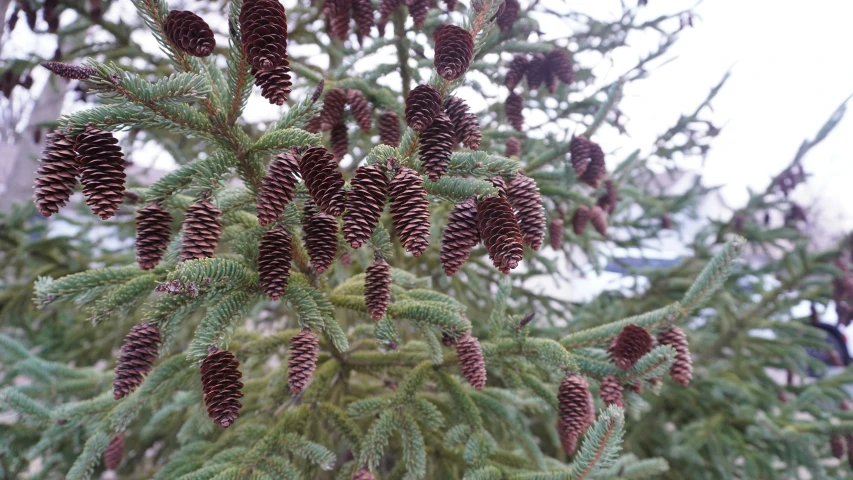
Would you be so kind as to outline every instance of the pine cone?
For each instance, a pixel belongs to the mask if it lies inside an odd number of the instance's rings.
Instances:
[[[615,188],[614,182],[610,177],[604,181],[605,187],[605,193],[598,199],[597,204],[599,206],[608,214],[612,214],[615,210],[616,204],[618,201],[618,194]]]
[[[615,337],[608,348],[611,359],[616,366],[624,370],[629,370],[635,365],[638,360],[651,351],[654,344],[654,339],[645,328],[635,325],[626,325],[617,337]]]
[[[470,333],[465,333],[462,337],[457,340],[455,347],[457,356],[462,374],[468,383],[477,390],[481,390],[485,385],[487,377],[486,367],[480,344],[477,338],[470,335]]]
[[[592,150],[592,144],[585,136],[576,136],[571,139],[570,144],[570,148],[571,162],[577,176],[581,179],[586,171],[589,163]]]
[[[526,54],[516,54],[513,58],[509,65],[505,79],[505,85],[510,91],[514,90],[516,86],[520,84],[528,69],[529,61]]]
[[[183,225],[183,235],[180,256],[182,260],[191,260],[214,257],[222,227],[221,216],[222,212],[207,199],[203,198],[187,209]]]
[[[543,204],[539,189],[535,181],[519,172],[513,180],[508,184],[507,193],[507,198],[515,212],[523,238],[523,242],[534,250],[538,250],[543,242],[545,233],[545,220]]]
[[[347,126],[342,122],[340,122],[331,129],[330,136],[330,147],[336,161],[340,161],[348,153],[349,141]]]
[[[319,337],[306,327],[298,334],[291,339],[288,363],[288,384],[292,395],[296,395],[303,391],[309,382],[316,368],[319,349]]]
[[[559,420],[557,429],[560,440],[561,446],[566,455],[570,456],[573,455],[577,447],[579,435],[573,432],[570,426]]]
[[[482,137],[477,117],[469,111],[468,105],[461,99],[450,95],[445,102],[444,106],[444,110],[453,125],[452,131],[453,131],[455,143],[461,143],[467,148],[474,150],[478,150]]]
[[[379,0],[379,4],[378,8],[380,16],[379,22],[377,24],[380,38],[385,36],[385,27],[393,12],[402,2],[402,0]]]
[[[548,71],[552,73],[558,79],[565,84],[570,85],[574,80],[574,73],[571,61],[564,50],[553,50],[546,55],[547,67]]]
[[[405,0],[408,7],[409,13],[414,22],[414,27],[419,30],[423,25],[426,19],[430,6],[430,0]]]
[[[124,436],[123,432],[117,432],[110,440],[102,455],[105,468],[108,470],[116,470],[120,465],[123,457],[124,449]]]
[[[579,437],[594,422],[594,404],[587,380],[579,375],[569,373],[561,382],[558,392],[558,414],[560,424],[559,428],[569,434]]]
[[[332,37],[345,41],[349,34],[351,9],[352,0],[327,0],[325,3],[324,12],[327,17],[328,34]]]
[[[458,0],[444,0],[445,6],[445,11],[449,13],[455,11],[458,3]]]
[[[361,166],[357,168],[354,176],[350,182],[351,188],[348,195],[347,211],[344,215],[344,223],[343,230],[346,241],[356,250],[369,240],[378,224],[380,215],[384,208],[389,188],[388,176],[378,164]]]
[[[528,83],[529,90],[536,90],[546,79],[548,75],[547,66],[545,55],[541,53],[536,53],[532,58],[528,64],[527,72],[526,72]]]
[[[849,435],[845,435],[845,439],[846,443],[848,464],[852,470],[853,468],[853,435],[847,434]]]
[[[355,472],[351,478],[354,480],[376,480],[374,475],[365,467],[363,467]]]
[[[830,437],[830,450],[833,457],[840,459],[844,457],[845,451],[845,443],[843,437],[838,435],[834,435]]]
[[[347,93],[342,89],[338,88],[334,88],[326,94],[320,115],[321,129],[325,131],[331,129],[342,121],[345,107],[347,102]]]
[[[415,256],[420,256],[426,249],[429,244],[429,204],[426,191],[423,185],[423,179],[412,169],[405,167],[401,167],[390,183],[391,213],[394,228],[404,248]]]
[[[93,67],[75,65],[59,62],[54,62],[42,62],[40,65],[49,70],[56,75],[69,80],[84,80],[89,78],[97,73]]]
[[[137,210],[136,223],[136,254],[137,262],[142,270],[149,270],[154,268],[162,258],[169,244],[171,233],[170,226],[173,219],[169,212],[156,202]]]
[[[287,204],[292,201],[298,181],[297,175],[299,170],[299,154],[295,148],[278,155],[270,162],[258,193],[256,206],[259,223],[264,226],[269,225],[276,221],[284,211]]]
[[[565,222],[564,217],[560,216],[552,219],[552,220],[549,226],[549,244],[554,251],[562,249],[563,238],[565,226]]]
[[[492,177],[485,179],[490,183],[497,189],[501,197],[507,197],[507,184],[503,176],[497,175]]]
[[[582,235],[589,221],[590,217],[590,209],[584,205],[580,205],[576,210],[573,216],[572,221],[573,231],[575,235]]]
[[[601,148],[598,144],[591,142],[590,160],[581,178],[581,180],[595,188],[598,188],[599,182],[606,174],[605,156]]]
[[[509,32],[512,28],[518,17],[520,6],[518,0],[505,0],[504,5],[497,17],[496,22],[502,32]]]
[[[215,423],[223,428],[229,427],[239,415],[239,411],[242,406],[239,399],[243,397],[241,390],[244,385],[238,380],[243,376],[238,368],[239,363],[231,352],[218,349],[215,345],[208,348],[208,354],[201,364],[200,369],[204,400],[209,416]]]
[[[90,125],[85,131],[77,136],[74,147],[80,167],[81,181],[86,202],[93,212],[103,220],[111,218],[122,203],[125,189],[125,160],[117,141],[111,133],[99,129]]]
[[[420,132],[427,128],[438,115],[441,109],[441,95],[432,85],[424,84],[416,87],[410,91],[406,99],[406,105],[405,112],[407,125],[413,129]]]
[[[379,117],[379,125],[380,139],[381,143],[392,147],[396,147],[399,145],[401,133],[400,122],[399,118],[393,110],[388,109]]]
[[[611,375],[607,375],[600,381],[600,394],[602,399],[607,406],[615,405],[623,409],[624,405],[623,392],[623,387],[615,377]]]
[[[365,301],[368,312],[374,320],[378,321],[382,319],[386,312],[390,302],[391,268],[385,259],[376,254],[374,262],[366,269],[365,286]]]
[[[673,229],[673,222],[669,214],[663,214],[660,219],[661,221],[661,228],[664,229]]]
[[[372,121],[371,116],[371,110],[367,100],[361,91],[356,89],[349,90],[347,100],[350,106],[351,113],[362,131],[366,132],[370,131]],[[369,5],[369,0],[356,0],[359,1],[367,1]]]
[[[658,342],[663,345],[668,345],[672,347],[676,350],[676,358],[674,363],[670,369],[670,375],[676,382],[683,387],[687,387],[692,379],[692,360],[688,345],[687,337],[683,330],[678,327],[674,326],[658,334]]]
[[[446,80],[453,81],[463,76],[469,67],[473,56],[474,45],[473,38],[468,30],[454,25],[445,25],[436,30],[434,35],[435,47],[434,64],[439,75]]]
[[[118,400],[132,392],[141,384],[145,376],[150,372],[157,357],[161,340],[157,324],[142,323],[132,327],[126,336],[120,351],[115,371],[113,386],[114,399]]]
[[[606,237],[607,235],[608,224],[607,220],[606,215],[603,210],[599,206],[595,205],[589,211],[589,219],[595,229],[602,237]]]
[[[171,10],[167,16],[164,27],[165,33],[170,42],[179,50],[195,57],[207,57],[212,53],[215,47],[215,39],[212,30],[204,20],[193,12],[187,11]]]
[[[330,215],[337,216],[341,215],[345,207],[344,182],[342,174],[338,169],[333,157],[327,150],[321,147],[310,147],[303,152],[299,167],[307,188],[314,202],[319,206],[321,210]]]
[[[292,238],[283,225],[264,232],[260,242],[258,260],[259,283],[264,292],[274,300],[278,300],[287,288],[292,258]]]
[[[352,12],[357,28],[356,33],[359,44],[361,45],[364,37],[370,37],[371,28],[374,24],[373,7],[370,0],[352,0]]]
[[[65,205],[72,194],[79,174],[80,166],[73,148],[73,142],[67,139],[59,129],[47,135],[46,145],[41,160],[41,164],[37,172],[34,184],[34,193],[36,205],[39,211],[46,217],[56,212]]]
[[[505,153],[506,157],[517,156],[520,154],[521,147],[521,143],[519,139],[515,137],[510,137],[506,139],[505,148]]]
[[[243,0],[239,19],[242,36],[242,48],[251,66],[258,70],[267,70],[286,65],[287,57],[287,20],[284,8],[278,0]]]
[[[523,258],[522,236],[517,221],[507,200],[502,197],[488,197],[477,204],[477,224],[482,240],[495,267],[503,273],[507,274],[518,265]]]
[[[523,105],[523,100],[521,96],[513,92],[511,92],[507,98],[505,103],[506,115],[508,121],[513,128],[518,131],[522,131],[524,126]]]
[[[311,133],[320,133],[322,126],[322,118],[318,115],[308,120],[305,124],[303,129]]]
[[[436,181],[447,172],[454,143],[453,133],[454,131],[453,124],[445,113],[440,113],[428,128],[425,129],[420,136],[419,143],[419,152],[421,165],[424,171],[432,181]]]
[[[268,70],[262,71],[252,68],[251,72],[255,79],[255,85],[261,88],[262,97],[268,100],[270,104],[282,106],[287,101],[291,92],[292,83],[290,73],[289,63],[286,59],[283,65]]]
[[[305,246],[310,258],[310,263],[317,272],[321,273],[327,269],[334,260],[338,246],[338,240],[337,236],[338,224],[337,220],[332,216],[319,211],[312,203],[306,202],[302,219],[303,239]]]
[[[471,197],[454,206],[448,218],[448,222],[441,239],[440,261],[447,276],[452,276],[462,267],[467,260],[472,250],[480,241],[480,237],[477,227],[477,207],[475,198]]]

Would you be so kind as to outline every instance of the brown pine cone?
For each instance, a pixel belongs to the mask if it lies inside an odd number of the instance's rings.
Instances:
[[[258,70],[268,70],[285,65],[287,60],[287,22],[285,10],[281,3],[276,0],[243,0],[239,19],[242,36],[242,48],[251,66]]]
[[[407,125],[417,131],[422,131],[428,127],[438,115],[441,109],[441,95],[432,85],[424,84],[416,87],[410,91],[406,99],[406,105],[405,112]]]
[[[686,335],[683,330],[676,326],[674,326],[658,334],[658,342],[663,345],[668,345],[672,347],[676,350],[676,358],[674,363],[670,369],[670,374],[674,381],[683,387],[687,387],[692,379],[692,358],[689,349]]]
[[[429,244],[429,204],[423,180],[416,171],[402,166],[390,182],[391,214],[394,228],[404,248],[415,256],[419,256],[425,251]]]
[[[287,204],[292,201],[298,181],[297,175],[299,171],[299,154],[295,148],[278,155],[270,162],[257,196],[256,206],[259,223],[264,226],[269,225],[276,221],[284,211]]]
[[[661,217],[661,228],[664,229],[673,229],[673,222],[669,214],[663,214]]]
[[[521,143],[519,139],[515,137],[510,137],[506,139],[505,148],[505,153],[506,157],[517,156],[520,154],[521,147]]]
[[[118,400],[132,392],[143,382],[145,376],[150,372],[157,357],[161,340],[157,324],[142,323],[132,327],[126,336],[120,351],[114,374],[113,391],[114,399]]]
[[[834,435],[830,437],[830,450],[833,457],[840,459],[844,457],[845,451],[845,443],[843,437],[838,435]]]
[[[382,319],[388,308],[391,292],[390,288],[391,284],[391,268],[385,259],[377,254],[373,264],[366,268],[365,285],[365,301],[368,312],[374,320],[378,321]]]
[[[183,235],[180,256],[182,260],[192,260],[213,257],[217,248],[222,226],[221,216],[222,212],[206,198],[202,198],[187,209],[183,225]]]
[[[354,480],[375,480],[375,476],[366,468],[368,467],[363,467],[355,472],[351,478]]]
[[[545,218],[542,200],[537,184],[533,179],[524,175],[519,172],[513,180],[507,186],[507,198],[514,210],[523,239],[523,243],[529,246],[534,250],[538,250],[543,242],[545,233]]]
[[[436,181],[447,172],[454,143],[453,133],[454,131],[453,124],[445,113],[440,113],[428,128],[425,129],[420,136],[419,143],[419,152],[421,165],[424,171],[432,181]]]
[[[630,370],[636,363],[641,358],[652,350],[654,343],[654,339],[645,328],[635,325],[626,325],[618,336],[614,338],[608,348],[611,359],[616,366],[624,370]]]
[[[218,348],[212,345],[208,350],[208,354],[201,364],[200,369],[204,400],[209,416],[215,423],[223,428],[229,427],[236,419],[242,406],[239,400],[244,395],[241,391],[243,384],[238,380],[243,376],[238,368],[240,364],[232,353]]]
[[[585,230],[590,218],[590,209],[584,205],[580,205],[576,210],[573,216],[572,221],[573,231],[575,235],[582,235]]]
[[[444,0],[445,7],[445,11],[449,13],[455,11],[458,3],[458,0]]]
[[[600,381],[600,394],[602,399],[607,406],[615,405],[621,408],[624,408],[623,387],[613,375],[607,375]]]
[[[612,178],[609,178],[604,181],[605,187],[605,193],[598,199],[597,204],[599,206],[608,214],[612,214],[615,210],[616,204],[618,201],[618,195]]]
[[[105,468],[108,470],[116,470],[120,465],[123,457],[124,449],[124,432],[117,432],[110,440],[102,456]]]
[[[333,88],[327,93],[319,116],[321,124],[321,129],[325,131],[331,129],[342,121],[344,112],[348,97],[345,90],[338,88]]]
[[[570,426],[562,421],[558,421],[558,424],[557,428],[562,450],[569,456],[573,455],[577,447],[579,435],[573,432]]]
[[[520,6],[518,0],[505,0],[504,5],[497,17],[496,22],[502,32],[509,32],[512,28],[518,17]]]
[[[187,11],[171,10],[167,16],[164,27],[166,36],[173,45],[179,50],[195,57],[207,57],[212,53],[215,47],[215,39],[212,30],[204,20],[193,12]]]
[[[469,107],[463,100],[457,97],[451,96],[445,101],[444,110],[453,125],[453,131],[455,143],[461,143],[467,148],[474,150],[478,150],[482,137],[477,117],[473,114],[469,112]]]
[[[364,37],[370,37],[371,28],[374,24],[373,7],[370,0],[352,0],[352,12],[356,25],[356,33],[359,44],[361,45]]]
[[[526,73],[528,82],[528,87],[532,90],[536,90],[546,79],[548,72],[545,55],[541,53],[536,53],[529,62]]]
[[[290,73],[289,63],[286,59],[283,65],[268,70],[262,71],[252,68],[251,72],[255,79],[255,85],[261,88],[262,97],[268,100],[270,104],[282,106],[287,101],[291,92],[292,83]]]
[[[516,86],[520,84],[528,69],[529,61],[526,54],[516,54],[513,58],[508,67],[508,70],[505,79],[505,86],[510,90],[514,90]]]
[[[569,434],[580,436],[594,422],[594,404],[587,380],[579,375],[569,373],[561,382],[558,392],[558,404],[559,428],[564,430]]]
[[[465,333],[462,337],[458,339],[455,345],[456,352],[460,367],[463,376],[470,385],[477,390],[482,390],[485,385],[487,377],[486,367],[480,344],[477,338],[470,335],[470,333]]]
[[[283,225],[264,232],[260,242],[258,260],[259,283],[264,292],[274,300],[278,300],[287,288],[292,258],[292,238]]]
[[[56,75],[69,80],[85,80],[96,74],[95,68],[90,67],[50,61],[52,62],[42,62],[40,65],[49,70]]]
[[[591,142],[590,160],[581,178],[581,180],[595,188],[598,188],[600,180],[606,175],[606,169],[605,156],[601,148],[598,144]]]
[[[379,9],[380,18],[377,24],[380,38],[385,36],[385,27],[393,12],[402,2],[402,0],[379,0],[378,11]]]
[[[311,133],[320,133],[322,126],[322,118],[318,115],[308,120],[305,124],[303,129]]]
[[[582,178],[587,169],[589,163],[592,150],[592,143],[585,136],[576,136],[571,139],[570,144],[570,150],[571,162],[576,174],[579,178]]]
[[[508,274],[512,269],[516,268],[523,258],[522,236],[516,218],[508,201],[503,197],[488,197],[477,204],[477,223],[481,237],[494,266],[504,274]]]
[[[156,202],[137,210],[136,223],[136,254],[137,262],[142,270],[149,270],[154,268],[162,258],[169,244],[171,233],[170,225],[173,219],[169,212]]]
[[[351,188],[348,195],[347,210],[344,215],[344,223],[343,230],[346,241],[355,249],[359,248],[369,240],[378,224],[380,215],[384,208],[389,188],[388,178],[384,170],[377,164],[364,165],[357,168],[354,176],[350,182]]]
[[[401,134],[400,120],[396,113],[392,110],[388,109],[379,117],[379,130],[381,143],[395,148],[399,145]]]
[[[845,435],[848,464],[852,470],[853,468],[853,435],[847,434],[849,435]]]
[[[596,205],[589,209],[589,219],[596,231],[603,237],[607,236],[608,223],[605,212],[598,206]]]
[[[361,91],[356,89],[351,89],[348,93],[347,101],[350,106],[351,113],[362,131],[366,132],[370,131],[372,121],[371,116],[371,110],[367,100]],[[356,0],[359,1],[367,1],[369,5],[369,0]]]
[[[501,197],[507,197],[507,184],[503,176],[497,175],[492,177],[485,179],[490,183],[497,189]]]
[[[330,136],[330,147],[336,161],[340,161],[348,153],[349,141],[347,126],[342,122],[340,122],[331,129]]]
[[[563,50],[557,49],[559,50],[553,50],[546,55],[546,59],[548,71],[552,73],[558,79],[563,83],[568,85],[574,82],[574,73],[572,64],[566,52]]]
[[[303,391],[309,382],[316,368],[319,350],[319,337],[306,327],[298,334],[291,339],[289,356],[288,361],[288,384],[292,395],[296,395]]]
[[[74,142],[67,139],[59,129],[47,135],[46,144],[41,159],[41,164],[37,171],[34,186],[34,195],[37,208],[45,218],[56,212],[66,204],[76,185],[80,167],[77,157],[73,149]]]
[[[414,22],[414,27],[419,30],[423,25],[426,19],[430,6],[430,0],[405,0],[408,7],[409,13]]]
[[[125,161],[117,140],[112,134],[90,125],[85,131],[77,136],[74,147],[80,167],[81,177],[80,179],[87,204],[96,215],[103,220],[112,217],[123,201],[126,175],[124,171]]]
[[[448,222],[443,232],[441,240],[440,261],[447,276],[452,276],[462,267],[467,260],[472,250],[480,241],[480,237],[476,222],[477,210],[476,199],[471,197],[455,205],[448,218]]]
[[[513,92],[511,92],[507,98],[505,103],[506,115],[508,121],[513,128],[518,131],[522,131],[524,126],[523,105],[523,100],[521,96]]]
[[[561,216],[553,218],[549,226],[549,244],[553,250],[560,250],[562,247],[563,238],[565,226],[565,219]]]
[[[310,201],[305,204],[302,222],[303,240],[310,259],[310,264],[319,274],[327,269],[334,260],[338,246],[338,239],[337,235],[338,223],[334,217],[320,211]]]
[[[327,17],[328,34],[332,37],[345,41],[349,34],[351,10],[352,6],[352,0],[327,0],[325,3],[324,12]]]
[[[330,215],[339,216],[345,210],[345,195],[343,190],[344,182],[342,174],[338,169],[333,157],[327,150],[321,147],[312,147],[305,150],[302,154],[299,166],[301,174],[311,197],[321,210]]]
[[[472,35],[468,30],[454,25],[445,25],[436,30],[434,35],[435,45],[434,63],[438,74],[446,80],[453,81],[463,76],[469,67],[473,56],[474,44]]]

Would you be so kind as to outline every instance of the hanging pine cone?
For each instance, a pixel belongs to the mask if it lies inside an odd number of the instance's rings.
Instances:
[[[306,202],[302,219],[303,239],[313,268],[320,274],[332,264],[337,253],[338,241],[337,235],[338,223],[334,217],[320,211],[311,202]]]
[[[466,332],[462,337],[457,340],[455,347],[459,363],[463,376],[470,385],[477,390],[481,390],[485,386],[487,373],[484,359],[478,339]]]
[[[379,130],[381,143],[395,148],[399,145],[401,133],[400,122],[399,118],[393,110],[388,109],[379,117]]]
[[[502,32],[509,32],[512,28],[518,17],[520,6],[518,0],[505,0],[504,5],[497,17],[496,22]]]
[[[559,428],[574,436],[580,436],[594,421],[594,404],[587,380],[579,375],[569,373],[561,382],[558,392],[558,406]]]
[[[600,390],[601,398],[607,406],[614,405],[623,408],[624,404],[623,393],[623,387],[613,375],[607,375],[600,381]]]
[[[125,161],[117,140],[112,134],[90,125],[82,133],[77,136],[74,147],[80,167],[81,177],[80,179],[87,204],[96,215],[103,220],[111,218],[122,203],[125,189]]]
[[[565,220],[561,215],[553,218],[549,226],[549,244],[553,250],[560,250],[562,247],[563,238],[565,226]]]
[[[421,165],[424,171],[432,181],[436,181],[447,172],[454,143],[453,132],[453,124],[445,113],[440,113],[428,128],[425,129],[420,136],[419,143],[419,152]]]
[[[278,300],[287,288],[292,257],[292,238],[283,225],[264,232],[260,242],[258,258],[258,265],[259,283],[264,292],[274,300]]]
[[[589,163],[592,150],[592,144],[585,136],[576,136],[571,139],[570,144],[570,150],[571,162],[577,176],[581,179],[586,171]]]
[[[120,465],[123,457],[124,449],[124,436],[123,432],[117,432],[110,440],[102,455],[105,468],[109,470],[116,470]]]
[[[500,196],[505,198],[507,195],[507,184],[503,176],[497,175],[492,177],[485,179],[490,183],[497,189]]]
[[[342,89],[338,88],[332,88],[326,95],[321,111],[319,115],[321,124],[321,129],[325,131],[331,129],[342,121],[344,112],[348,97],[346,92]]]
[[[611,359],[616,366],[624,370],[628,370],[632,368],[638,360],[651,351],[654,344],[654,339],[645,328],[635,325],[626,325],[617,337],[615,337],[608,348]]]
[[[523,108],[523,100],[521,96],[513,92],[511,92],[506,100],[505,107],[507,120],[514,129],[522,132],[524,123]]]
[[[473,56],[474,45],[473,38],[468,30],[454,25],[445,25],[436,30],[434,37],[435,43],[435,50],[434,63],[438,74],[446,80],[452,81],[462,77],[469,67]]]
[[[838,435],[834,435],[830,437],[830,449],[832,456],[838,459],[843,458],[845,451],[845,443],[843,437]]]
[[[374,475],[368,470],[366,466],[364,466],[353,474],[352,480],[376,480]]]
[[[166,36],[177,49],[195,57],[207,57],[212,53],[215,47],[215,39],[212,30],[204,20],[193,12],[187,11],[171,10],[167,16],[164,27]]]
[[[115,371],[113,386],[114,399],[118,400],[132,392],[139,386],[153,367],[153,363],[157,357],[161,339],[157,324],[142,323],[132,327],[126,336],[120,351]]]
[[[505,144],[505,155],[508,157],[519,156],[521,148],[521,143],[519,139],[515,137],[508,137]]]
[[[283,65],[268,70],[262,71],[252,68],[251,72],[255,79],[255,85],[261,88],[262,97],[268,100],[270,104],[282,106],[287,101],[291,92],[292,83],[290,73],[289,63],[286,59]]]
[[[242,48],[251,66],[258,70],[268,70],[285,65],[287,58],[287,21],[284,7],[276,0],[243,0],[240,13],[239,20],[242,37]]]
[[[618,201],[618,194],[612,179],[609,178],[604,181],[605,187],[605,193],[598,199],[597,204],[599,206],[608,214],[612,214],[615,210],[616,204]]]
[[[429,244],[429,204],[423,180],[417,172],[407,167],[401,167],[390,183],[390,190],[389,195],[391,199],[390,209],[394,228],[404,248],[415,256],[419,256],[425,251]]]
[[[448,218],[448,222],[441,239],[440,261],[447,276],[452,276],[462,267],[467,260],[473,248],[479,243],[480,239],[476,221],[477,211],[476,199],[471,197],[455,205]]]
[[[241,391],[243,384],[238,380],[243,376],[238,368],[239,363],[231,352],[221,350],[215,346],[209,346],[208,354],[201,364],[200,369],[204,400],[209,416],[215,423],[223,428],[229,427],[239,415],[239,411],[242,406],[239,400],[244,395]]]
[[[563,83],[568,85],[574,82],[574,73],[571,61],[564,50],[553,50],[546,55],[547,70]]]
[[[426,19],[430,6],[430,0],[406,0],[406,4],[408,5],[409,13],[413,20],[415,29],[420,29],[423,25]]]
[[[332,37],[341,40],[346,40],[349,34],[351,11],[351,7],[352,0],[327,0],[324,4],[324,12],[327,17],[328,34]]]
[[[299,170],[299,154],[295,148],[278,155],[270,162],[258,193],[256,206],[259,223],[264,226],[269,225],[276,221],[284,211],[287,204],[292,201],[298,181],[297,175]]]
[[[445,102],[444,106],[444,110],[453,125],[452,129],[455,143],[461,143],[467,148],[474,150],[478,150],[482,137],[477,117],[469,111],[468,105],[461,99],[450,95]]]
[[[535,250],[539,249],[544,239],[545,229],[545,218],[541,195],[535,181],[519,172],[513,180],[507,186],[507,198],[514,210],[523,239],[523,243]]]
[[[512,208],[506,199],[502,197],[488,197],[477,204],[477,224],[482,240],[495,267],[503,273],[507,274],[518,265],[523,258],[522,236],[516,218],[512,212]]]
[[[669,214],[663,214],[660,219],[661,223],[661,229],[673,229],[673,222]]]
[[[605,212],[598,206],[596,205],[589,209],[589,219],[596,231],[603,237],[607,236],[608,223]]]
[[[320,133],[322,126],[322,118],[318,115],[308,120],[305,124],[303,129],[311,133]]]
[[[582,235],[585,230],[590,218],[590,209],[584,205],[580,205],[576,210],[573,216],[572,221],[573,231],[575,235]]]
[[[380,215],[384,208],[389,188],[388,176],[378,164],[359,166],[350,182],[351,188],[348,195],[347,211],[344,215],[344,223],[343,230],[345,239],[355,250],[369,240],[378,224]]]
[[[136,223],[136,254],[137,262],[142,270],[149,270],[154,268],[162,258],[168,246],[171,234],[170,225],[173,219],[169,212],[156,202],[137,210]]]
[[[599,182],[606,174],[605,156],[601,148],[598,144],[591,142],[590,160],[581,178],[581,180],[595,188],[598,188]]]
[[[382,319],[388,308],[391,292],[390,288],[391,284],[391,268],[385,259],[377,254],[373,264],[366,268],[365,285],[365,301],[368,312],[374,320],[378,321]]]
[[[361,45],[365,37],[370,37],[371,28],[374,24],[373,7],[370,0],[352,0],[352,12],[357,28],[356,33],[359,44]]]
[[[385,36],[385,27],[393,12],[402,2],[402,0],[380,0],[378,8],[380,16],[379,22],[377,24],[380,38]]]
[[[546,79],[548,72],[545,55],[541,53],[536,53],[529,62],[526,73],[528,82],[528,87],[532,90],[536,90]]]
[[[676,326],[674,326],[658,334],[658,342],[663,345],[668,345],[672,347],[676,350],[676,356],[675,361],[670,369],[670,374],[674,381],[683,387],[687,387],[692,379],[692,360],[688,345],[687,337],[683,330]]]
[[[369,132],[371,127],[371,110],[367,100],[361,91],[356,89],[351,89],[348,93],[347,101],[350,106],[350,110],[354,118],[362,131]],[[358,0],[361,1],[368,1],[368,5],[370,0]]]
[[[347,154],[349,146],[349,140],[347,126],[342,122],[340,122],[331,129],[330,136],[330,146],[335,160],[340,161]]]
[[[557,428],[562,450],[569,456],[573,455],[577,447],[579,435],[573,432],[570,426],[559,420]]]
[[[505,86],[510,90],[514,90],[516,86],[520,84],[528,69],[529,61],[526,54],[516,54],[513,58],[509,65],[505,79]]]
[[[91,67],[85,66],[74,65],[66,63],[49,61],[51,62],[42,62],[40,65],[49,70],[56,75],[69,80],[84,80],[93,76],[97,73],[95,69]]]
[[[73,142],[67,139],[59,129],[47,134],[46,145],[41,158],[41,164],[37,171],[34,186],[34,195],[37,208],[45,218],[56,212],[66,204],[76,185],[79,172],[79,164],[73,148]]]
[[[326,213],[335,216],[341,215],[345,207],[344,182],[342,174],[338,169],[333,157],[327,150],[321,147],[312,147],[303,151],[299,166],[300,171],[313,201]]]
[[[319,337],[306,327],[298,334],[291,339],[288,363],[288,384],[292,395],[296,395],[303,391],[309,382],[316,368],[319,349]]]
[[[416,87],[410,91],[406,99],[406,105],[405,112],[407,125],[411,128],[417,131],[422,131],[430,125],[439,113],[441,109],[441,95],[432,85],[424,84]]]
[[[187,209],[183,225],[183,235],[180,256],[183,261],[214,257],[222,227],[221,215],[223,213],[206,198],[202,198]]]

